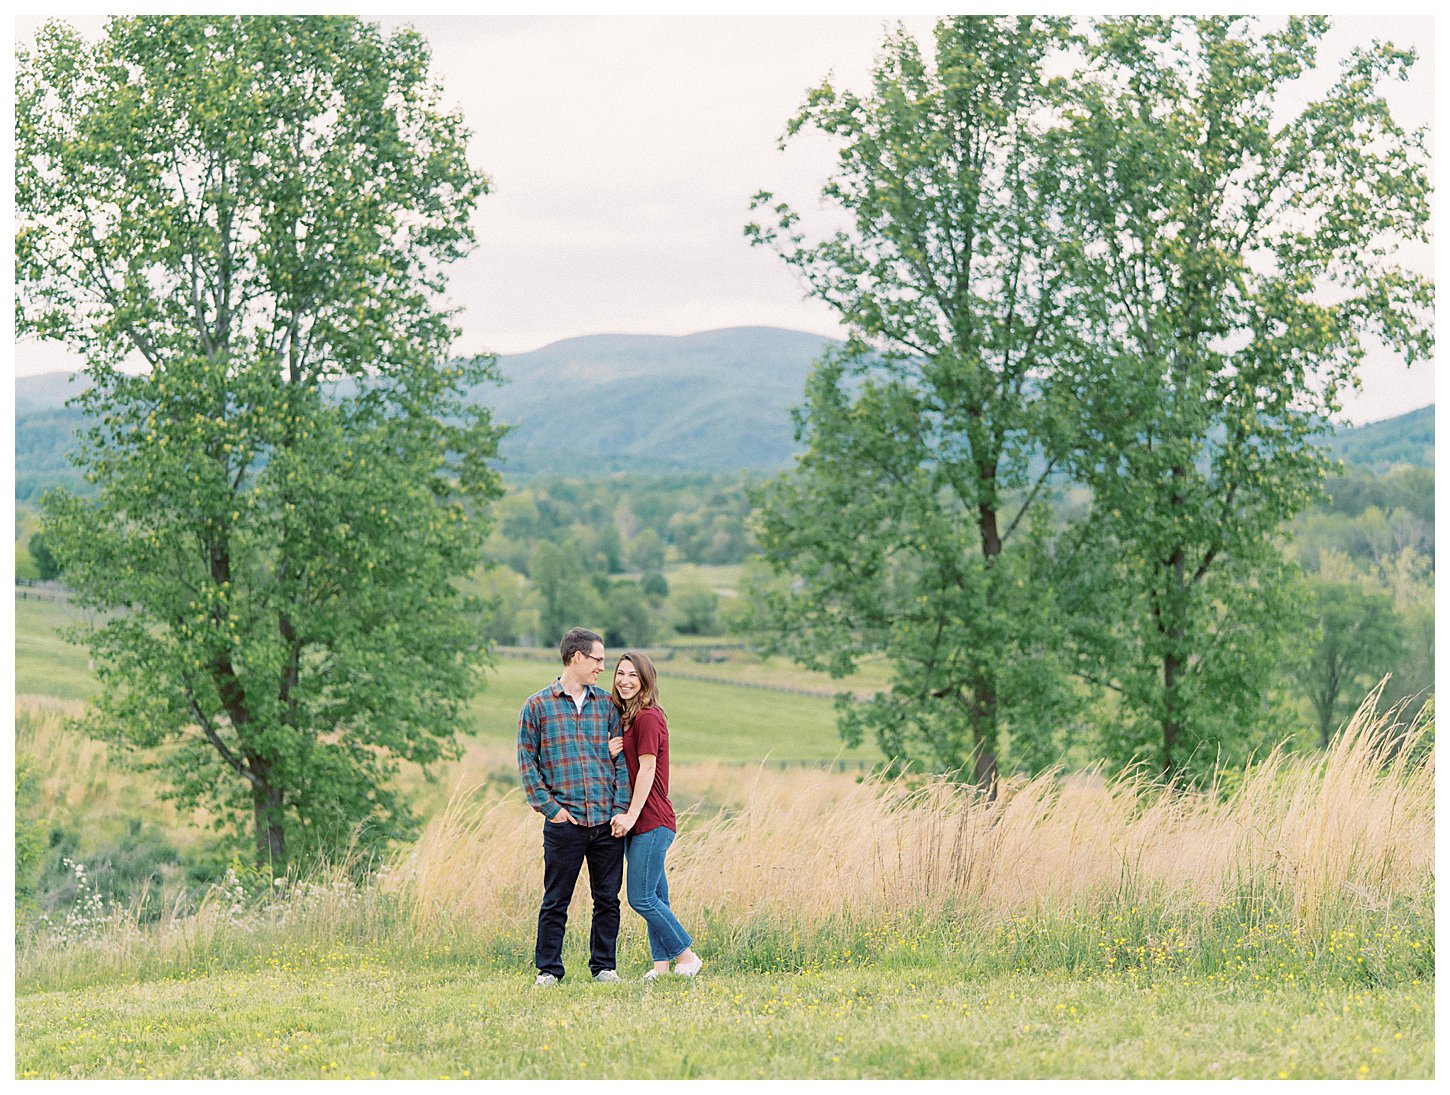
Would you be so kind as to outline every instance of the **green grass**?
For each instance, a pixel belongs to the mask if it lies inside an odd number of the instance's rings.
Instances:
[[[723,590],[738,591],[745,564],[705,564],[677,563],[666,566],[663,572],[667,582],[672,586],[683,577],[698,577],[718,592]]]
[[[873,742],[846,751],[836,731],[832,701],[825,697],[783,693],[670,676],[671,662],[659,665],[661,694],[670,725],[672,759],[678,762],[716,760],[755,763],[767,758],[776,761],[827,761],[836,758],[874,763],[883,758]],[[516,739],[518,712],[524,700],[558,676],[558,662],[541,653],[539,659],[503,658],[488,675],[486,686],[469,707],[472,734],[480,741],[511,745]],[[609,687],[608,673],[600,676],[600,686]]]
[[[96,679],[88,668],[88,655],[85,649],[66,642],[58,635],[59,628],[84,621],[84,612],[67,604],[49,600],[23,599],[17,593],[15,605],[15,688],[18,695],[33,694],[68,700],[86,700],[94,696],[97,686]]]
[[[837,757],[872,764],[883,758],[873,743],[845,751],[836,731],[832,701],[824,697],[776,692],[670,677],[671,662],[661,667],[661,688],[670,722],[674,758],[678,761],[718,760],[754,763],[767,758],[778,761],[828,761]],[[56,630],[84,618],[80,610],[52,601],[23,600],[16,597],[16,692],[84,701],[96,693],[95,677],[87,668],[87,651],[62,640]],[[526,698],[558,676],[558,662],[543,651],[537,658],[501,658],[485,677],[485,686],[470,704],[462,735],[487,743],[511,746],[516,737],[518,711]],[[680,659],[681,671],[693,672],[703,668]],[[608,675],[600,683],[608,687]]]
[[[693,640],[690,644],[676,643],[671,657],[657,660],[657,667],[662,675],[673,673],[707,677],[722,680],[805,689],[830,697],[839,692],[870,693],[887,688],[890,683],[890,666],[884,658],[874,657],[863,660],[849,677],[834,679],[827,674],[808,671],[779,656],[764,657],[745,650],[711,648],[709,640]],[[711,657],[719,660],[701,661],[690,647],[703,648]]]
[[[1433,985],[1406,984],[1383,988],[1325,988],[1170,981],[1142,987],[1111,977],[1071,978],[1057,973],[970,975],[945,955],[937,964],[763,975],[708,967],[700,980],[603,986],[584,979],[582,949],[569,953],[571,976],[555,990],[534,990],[527,961],[509,970],[441,951],[402,956],[365,948],[333,945],[258,953],[251,967],[63,991],[21,992],[15,997],[17,1077],[101,1078],[936,1078],[1078,1077],[1097,1078],[1427,1078],[1433,1075]],[[634,979],[645,966],[621,971]]]

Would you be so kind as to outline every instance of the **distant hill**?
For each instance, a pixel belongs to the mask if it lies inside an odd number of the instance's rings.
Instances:
[[[804,332],[766,327],[739,327],[682,336],[598,335],[567,339],[525,354],[499,356],[499,370],[504,383],[476,388],[471,397],[488,402],[498,419],[515,427],[503,441],[504,472],[512,478],[633,471],[649,474],[686,471],[731,472],[743,469],[775,470],[786,467],[796,449],[787,408],[800,402],[811,364],[833,340]],[[16,497],[30,498],[59,483],[75,486],[79,477],[64,459],[82,417],[63,403],[83,388],[85,380],[56,373],[16,379]]]
[[[499,419],[516,427],[504,441],[505,473],[511,478],[634,471],[642,474],[782,469],[796,450],[788,409],[800,402],[811,364],[832,341],[815,334],[765,327],[740,327],[683,336],[598,335],[562,340],[530,353],[500,356],[499,369],[506,383],[481,387],[471,395],[491,405]],[[16,379],[16,494],[23,501],[56,484],[77,485],[80,478],[64,459],[81,416],[62,405],[84,385],[62,373]],[[1379,471],[1397,464],[1433,467],[1433,409],[1432,405],[1399,417],[1335,433],[1328,445],[1343,460]]]
[[[1405,414],[1334,433],[1329,447],[1332,454],[1347,463],[1365,467],[1379,474],[1399,465],[1434,468],[1434,404]]]
[[[505,471],[514,475],[551,474],[586,475],[596,471],[724,471],[785,468],[796,450],[787,409],[801,400],[810,366],[831,341],[817,335],[774,328],[744,326],[684,336],[599,335],[564,340],[530,353],[500,357],[500,372],[507,383],[475,393],[494,408],[499,419],[516,427],[504,442]]]

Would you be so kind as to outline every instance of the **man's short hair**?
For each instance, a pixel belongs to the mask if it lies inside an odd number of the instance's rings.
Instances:
[[[564,666],[570,664],[575,653],[591,654],[593,644],[603,642],[601,636],[583,627],[575,627],[566,633],[561,642],[560,647],[561,656]]]

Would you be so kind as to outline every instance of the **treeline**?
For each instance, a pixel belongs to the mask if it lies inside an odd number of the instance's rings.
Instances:
[[[750,527],[749,477],[684,474],[658,477],[618,476],[594,479],[545,478],[515,486],[495,507],[495,524],[485,546],[488,568],[477,578],[488,605],[484,626],[489,638],[501,644],[546,645],[580,620],[595,621],[615,647],[647,645],[672,634],[708,635],[723,627],[720,595],[700,572],[677,569],[683,564],[710,566],[740,563],[758,551]]]
[[[760,483],[749,475],[698,475],[543,480],[515,486],[497,505],[497,522],[487,544],[490,567],[478,580],[491,606],[482,624],[493,642],[508,645],[546,645],[574,620],[596,621],[612,646],[648,645],[679,635],[728,634],[769,645],[770,636],[752,632],[764,615],[761,603],[781,580],[768,577],[753,532],[751,493]],[[1299,600],[1309,626],[1300,645],[1280,668],[1283,694],[1306,704],[1324,741],[1383,676],[1390,676],[1384,700],[1421,706],[1431,694],[1434,668],[1434,474],[1431,468],[1399,467],[1382,474],[1348,464],[1326,482],[1324,496],[1283,530],[1283,554],[1297,568]],[[746,564],[737,597],[723,596],[705,574],[690,565]],[[1078,492],[1068,492],[1051,508],[1057,528],[1066,528],[1084,504]]]
[[[1326,499],[1297,517],[1291,527],[1287,551],[1303,573],[1306,599],[1314,624],[1303,666],[1302,691],[1313,707],[1323,743],[1371,687],[1388,673],[1385,701],[1407,701],[1416,709],[1431,698],[1434,685],[1434,472],[1428,468],[1402,467],[1380,475],[1352,466],[1326,484]]]
[[[34,502],[51,487],[61,487],[83,495],[90,495],[95,492],[85,481],[83,472],[68,459],[78,446],[77,432],[84,423],[84,416],[78,409],[68,408],[38,411],[17,417],[15,437],[15,497],[18,502]]]

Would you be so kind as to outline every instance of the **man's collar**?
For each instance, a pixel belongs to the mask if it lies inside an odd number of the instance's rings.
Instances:
[[[556,695],[571,696],[564,687],[562,683],[562,677],[557,677],[553,685],[553,693]],[[596,685],[587,683],[584,686],[584,695],[587,697],[597,692],[603,695],[603,690]]]

